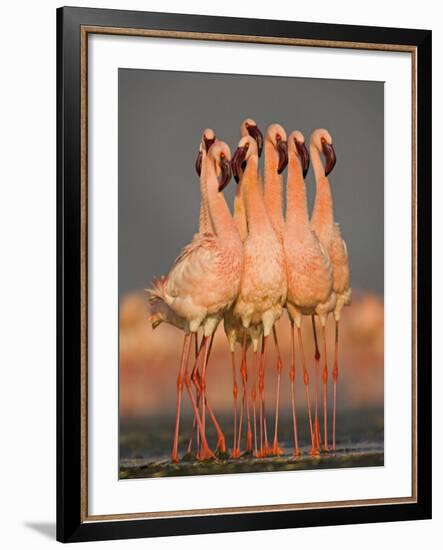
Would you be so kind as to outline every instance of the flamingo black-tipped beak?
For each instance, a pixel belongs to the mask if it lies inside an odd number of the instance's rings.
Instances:
[[[258,156],[261,157],[263,146],[263,135],[259,128],[255,125],[249,125],[247,129],[250,136],[256,141],[257,145],[258,152]]]
[[[221,172],[219,178],[219,189],[218,187],[219,192],[223,191],[223,190],[228,184],[231,179],[232,175],[232,171],[230,162],[225,158],[227,157],[222,157],[220,163],[220,168]]]
[[[303,178],[305,178],[309,169],[310,161],[310,159],[308,151],[304,142],[299,141],[295,139],[295,142],[296,148],[300,158],[303,172]]]
[[[195,169],[199,177],[201,176],[202,158],[202,153],[203,152],[199,151],[195,163]]]
[[[325,165],[325,175],[327,176],[330,174],[334,167],[336,163],[336,156],[335,151],[332,145],[333,144],[323,143],[322,148],[323,153],[325,157],[326,162]]]
[[[209,152],[210,147],[213,145],[216,140],[216,138],[208,138],[205,136],[204,135],[204,139],[206,150],[206,152]]]
[[[232,172],[234,176],[236,183],[238,184],[240,180],[240,176],[242,171],[242,165],[245,160],[247,151],[246,147],[238,147],[231,161]]]
[[[279,157],[278,167],[277,171],[279,175],[282,173],[286,167],[288,163],[288,153],[287,142],[283,140],[279,140],[277,143],[277,149]]]

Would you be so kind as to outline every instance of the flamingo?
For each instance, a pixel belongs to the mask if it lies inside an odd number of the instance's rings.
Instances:
[[[199,222],[199,233],[213,232],[212,221],[211,223],[209,212],[206,182],[201,178],[201,174],[203,151],[207,153],[216,140],[215,132],[211,128],[207,128],[202,132],[201,141],[199,147],[199,151],[195,163],[195,168],[200,180],[200,188],[201,196]]]
[[[207,459],[215,457],[208,444],[205,432],[206,392],[206,370],[209,351],[209,342],[225,312],[231,305],[238,294],[243,265],[243,255],[242,244],[224,197],[221,192],[231,178],[229,146],[217,140],[211,147],[208,153],[202,150],[201,168],[202,178],[207,180],[208,202],[210,218],[216,233],[204,233],[195,235],[191,243],[184,248],[168,274],[155,282],[154,288],[150,290],[151,316],[153,323],[163,320],[177,322],[185,332],[182,356],[177,383],[177,404],[172,461],[178,461],[177,453],[181,398],[184,382],[187,389],[193,408],[201,440],[200,459]],[[192,393],[187,372],[190,350],[190,335],[196,334],[200,327],[203,329],[203,364],[201,378],[201,417]],[[164,315],[164,311],[171,312],[171,318],[157,318],[158,312]]]
[[[264,420],[264,372],[266,343],[276,321],[280,318],[286,297],[286,277],[281,244],[273,229],[266,210],[259,182],[258,165],[258,145],[252,137],[246,136],[239,141],[237,150],[232,160],[234,176],[238,179],[244,163],[246,164],[242,180],[244,187],[248,228],[248,235],[244,243],[244,269],[239,294],[234,306],[234,316],[240,319],[244,329],[253,330],[256,335],[262,327],[263,337],[259,378],[260,426],[260,455],[265,456],[270,452]],[[243,336],[243,350],[246,345],[246,337]]]
[[[333,277],[333,289],[336,295],[336,302],[334,310],[335,328],[335,343],[333,377],[334,388],[333,393],[333,430],[332,449],[336,451],[336,404],[338,369],[338,356],[339,322],[343,307],[350,304],[352,293],[350,285],[350,273],[348,256],[346,244],[341,235],[339,226],[334,220],[334,211],[332,194],[328,177],[336,163],[336,157],[330,133],[324,129],[317,129],[311,134],[310,149],[316,182],[316,193],[313,212],[311,219],[311,225],[329,256],[332,267]],[[322,325],[324,344],[325,364],[323,374],[324,389],[325,427],[325,436],[324,449],[328,450],[326,406],[326,388],[328,375],[327,366],[325,328]],[[325,158],[325,164],[322,163],[321,152]]]
[[[295,377],[294,322],[297,329],[299,346],[306,394],[311,442],[311,454],[318,454],[318,443],[315,436],[315,429],[312,424],[309,385],[309,379],[304,352],[301,333],[302,319],[304,315],[317,315],[324,327],[329,312],[333,310],[335,305],[335,294],[332,287],[332,271],[329,259],[317,237],[311,227],[309,218],[306,189],[304,179],[309,168],[309,155],[301,131],[294,131],[289,135],[288,146],[289,163],[288,167],[286,220],[283,240],[287,272],[288,290],[286,307],[291,321],[292,343],[292,362],[290,372],[293,423],[294,429],[294,455],[298,456],[300,452],[298,445],[295,400]],[[317,384],[316,386],[316,419],[317,417]]]
[[[214,130],[210,128],[206,128],[202,134],[197,157],[195,163],[195,168],[200,180],[200,191],[201,195],[199,219],[199,233],[213,233],[214,231],[209,211],[207,185],[206,181],[201,176],[203,150],[207,153],[216,140],[216,136]],[[199,358],[200,357],[198,343],[198,334],[194,333],[195,351],[195,363],[191,374],[191,378],[196,388],[196,393],[197,407],[199,407],[200,399],[200,391]],[[224,437],[214,414],[207,403],[208,410],[218,435],[221,453],[225,451]],[[191,432],[191,435],[188,446],[188,455],[191,453],[193,436]],[[193,429],[196,428],[196,419],[194,415],[193,425]],[[209,354],[212,346],[212,338],[209,348]],[[197,429],[197,447],[198,445],[198,427]],[[199,349],[202,350],[202,344]]]
[[[243,410],[246,406],[247,418],[247,437],[246,452],[252,451],[252,438],[249,405],[247,397],[246,379],[247,375],[246,358],[246,349],[243,349],[243,340],[245,332],[240,319],[233,314],[233,306],[225,313],[224,320],[224,328],[228,341],[231,354],[231,361],[233,380],[234,420],[234,425],[233,446],[231,456],[237,459],[240,455],[241,428],[243,415]],[[242,178],[242,173],[234,176],[237,182],[237,188],[234,200],[234,206],[233,217],[242,242],[246,240],[248,232]],[[235,354],[235,347],[238,342],[242,347],[242,359],[240,372],[242,377],[243,394],[242,405],[240,416],[240,426],[237,438],[237,428],[238,406],[237,401],[238,393],[238,389],[236,377]],[[254,119],[247,118],[240,124],[240,133],[241,137],[251,136],[256,141],[259,155],[260,155],[263,145],[263,136]],[[254,354],[258,353],[257,352],[260,333],[256,331],[252,335]],[[256,422],[255,403],[255,395],[253,389],[254,418],[255,450],[257,454]],[[251,334],[246,334],[247,346],[251,340]]]
[[[279,124],[274,123],[269,126],[266,133],[265,144],[265,161],[264,200],[267,212],[273,228],[273,229],[282,244],[284,222],[283,209],[283,180],[282,173],[287,164],[287,136],[283,127]],[[279,411],[280,383],[282,368],[282,363],[276,328],[274,325],[273,330],[274,343],[277,356],[276,366],[277,374],[275,416],[273,450],[273,454],[280,455],[281,451],[278,442],[278,427]]]

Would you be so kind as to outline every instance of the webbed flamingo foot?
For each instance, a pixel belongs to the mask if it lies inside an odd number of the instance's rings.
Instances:
[[[225,454],[226,452],[226,445],[224,436],[223,435],[218,438],[218,439],[216,447],[216,451],[218,451],[221,453]]]
[[[283,451],[280,446],[277,440],[274,440],[272,450],[272,455],[276,456],[280,456],[283,455]]]
[[[315,447],[311,447],[310,452],[309,450],[309,455],[312,456],[319,456],[320,454],[320,453],[319,449]]]
[[[212,452],[207,444],[208,443],[202,443],[200,452],[198,453],[197,458],[200,461],[207,461],[214,460],[216,459],[216,455]]]

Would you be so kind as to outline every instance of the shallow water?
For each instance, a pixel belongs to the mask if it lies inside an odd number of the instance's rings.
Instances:
[[[186,452],[191,431],[192,418],[182,418],[179,445],[180,462],[176,464],[171,463],[170,456],[173,435],[174,419],[169,416],[123,419],[120,424],[120,479],[173,476],[220,474],[338,468],[384,466],[384,444],[383,411],[377,410],[341,412],[337,418],[337,451],[333,453],[323,453],[317,457],[309,456],[309,434],[307,418],[300,414],[298,418],[299,441],[302,455],[294,460],[293,455],[293,441],[292,422],[290,417],[282,417],[279,426],[279,442],[284,454],[279,457],[272,457],[261,459],[245,456],[235,460],[220,456],[215,461],[205,462],[196,462],[193,455],[187,457]],[[218,419],[225,433],[227,447],[231,448],[233,435],[232,418],[228,415],[220,415]],[[215,446],[215,433],[211,426],[208,430],[209,444]],[[268,425],[270,443],[272,443],[273,423],[269,418]]]

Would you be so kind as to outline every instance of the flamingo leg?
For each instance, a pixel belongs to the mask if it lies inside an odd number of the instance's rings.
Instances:
[[[196,388],[196,392],[197,410],[202,401],[201,397],[202,395],[202,385],[201,376],[199,370],[202,359],[206,353],[206,368],[212,348],[214,334],[212,334],[207,352],[203,353],[205,342],[205,337],[202,338],[201,344],[198,350],[197,355],[192,373],[191,378]],[[217,445],[216,449],[223,453],[226,452],[225,438],[214,413],[208,402],[207,397],[205,397],[205,407],[214,426],[218,437]],[[192,445],[192,434],[188,447],[188,452],[190,452]],[[196,417],[194,412],[193,428],[195,425]],[[197,438],[198,440],[199,433],[197,429]]]
[[[291,391],[292,413],[293,420],[294,440],[294,457],[300,456],[301,452],[299,448],[298,441],[297,420],[296,416],[295,395],[295,380],[296,376],[295,361],[295,346],[294,327],[294,323],[291,319],[291,362],[290,373]]]
[[[256,349],[254,352],[254,376],[251,394],[253,406],[253,414],[254,436],[254,454],[257,458],[258,455],[257,424],[256,399],[256,391],[258,368],[258,353]]]
[[[187,451],[187,453],[189,456],[192,450],[193,438],[194,431],[196,434],[196,438],[197,452],[199,445],[199,433],[195,413],[193,417],[191,435],[189,441]],[[198,338],[197,333],[193,333],[194,341],[194,367],[191,375],[191,379],[193,378],[199,351],[198,344]],[[199,390],[195,382],[193,380],[195,387],[195,391],[197,404],[197,408],[199,408]]]
[[[336,451],[336,412],[337,390],[338,368],[338,352],[339,330],[339,322],[340,321],[336,320],[335,329],[335,346],[334,357],[333,380],[334,384],[333,389],[333,438],[332,447],[333,451]]]
[[[260,444],[260,450],[258,456],[262,457],[264,449],[263,448],[263,406],[262,402],[263,396],[263,383],[262,379],[263,377],[262,373],[263,367],[265,350],[266,342],[265,337],[263,336],[260,362],[258,380],[259,402],[259,422]]]
[[[267,336],[263,336],[262,347],[262,351],[260,367],[259,372],[259,386],[260,408],[260,439],[261,441],[260,448],[261,446],[260,453],[262,457],[269,456],[271,450],[268,443],[267,432],[267,427],[265,411],[265,360]]]
[[[173,446],[171,456],[172,462],[178,462],[178,443],[180,419],[181,404],[183,389],[185,366],[189,359],[190,343],[190,334],[185,334],[184,338],[181,358],[179,370],[177,378],[177,393],[176,416],[174,435]]]
[[[201,384],[201,415],[202,437],[202,447],[199,458],[204,459],[211,458],[207,454],[206,449],[204,445],[204,441],[206,441],[206,407],[207,403],[206,396],[206,371],[208,359],[209,349],[209,344],[210,336],[203,336],[203,343],[204,355],[200,386]]]
[[[329,451],[328,438],[328,431],[327,427],[328,423],[327,410],[328,412],[327,395],[328,372],[327,361],[327,352],[326,333],[326,329],[324,325],[322,327],[324,350],[324,357],[323,380],[323,393],[324,415],[324,440],[323,451]]]
[[[198,458],[202,459],[215,458],[215,456],[209,448],[198,409],[196,401],[191,385],[191,381],[187,363],[185,370],[184,381],[193,409],[194,413],[194,417],[197,423],[198,431],[200,435],[201,443]]]
[[[237,448],[240,454],[241,437],[242,433],[243,418],[244,408],[244,399],[241,400],[240,411],[239,424],[238,433],[237,444]]]
[[[314,429],[315,447],[320,448],[321,443],[319,418],[318,415],[318,396],[319,392],[318,383],[320,364],[320,353],[319,351],[317,335],[315,319],[315,315],[311,315],[315,347],[315,404],[314,425]]]
[[[299,346],[302,364],[306,396],[308,412],[309,423],[311,439],[311,446],[310,455],[318,455],[319,451],[315,444],[312,422],[311,409],[310,397],[309,384],[309,375],[307,370],[306,365],[304,350],[302,341],[301,328],[297,326],[298,338]]]
[[[278,429],[279,411],[280,389],[281,374],[282,368],[282,363],[278,341],[277,334],[275,326],[273,328],[273,334],[276,352],[277,354],[277,364],[276,362],[277,370],[276,399],[275,417],[274,436],[273,446],[272,450],[272,454],[279,456],[284,453],[283,452],[279,445],[278,440]]]
[[[226,453],[226,447],[225,438],[222,430],[218,421],[217,420],[212,408],[209,403],[206,395],[205,397],[205,402],[207,411],[216,431],[218,440],[217,441],[216,450],[218,450],[222,453]],[[209,347],[207,354],[206,365],[206,371],[208,364],[209,358],[212,350],[213,342],[215,333],[213,333],[210,338]]]
[[[218,440],[217,441],[216,449],[222,453],[226,453],[226,449],[225,438],[220,426],[213,411],[208,402],[207,398],[205,398],[207,411],[215,428],[217,435]]]
[[[232,458],[238,458],[240,453],[237,447],[237,427],[238,405],[238,390],[236,373],[235,362],[235,353],[233,350],[231,353],[232,374],[233,378],[233,390],[234,412],[234,425],[233,446],[231,454]]]
[[[247,436],[246,451],[251,453],[252,449],[252,434],[250,418],[250,412],[248,395],[247,386],[247,373],[246,352],[246,348],[247,336],[245,331],[243,336],[242,353],[242,359],[240,371],[241,372],[243,389],[243,399],[245,404],[247,423]]]

